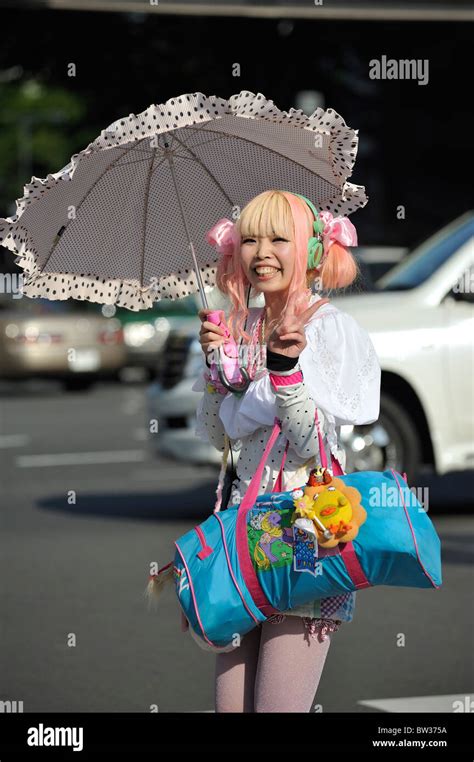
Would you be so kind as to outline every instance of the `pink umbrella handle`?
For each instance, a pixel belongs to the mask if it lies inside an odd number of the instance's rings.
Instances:
[[[238,348],[235,340],[229,330],[225,322],[225,314],[223,310],[217,310],[210,312],[207,316],[207,320],[212,323],[223,328],[226,338],[220,348],[220,363],[211,362],[210,369],[212,380],[220,380],[223,385],[232,392],[241,392],[245,391],[250,383],[250,380],[245,368],[239,368]]]

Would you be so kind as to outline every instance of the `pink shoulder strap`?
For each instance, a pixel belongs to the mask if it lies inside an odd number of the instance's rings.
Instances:
[[[256,471],[239,506],[239,512],[245,512],[252,508],[256,501],[262,478],[265,465],[275,442],[281,430],[281,423],[277,417],[274,418],[274,426]],[[315,419],[317,427],[321,463],[323,467],[327,468],[327,457],[319,424],[317,409],[315,409]],[[282,476],[283,468],[289,444],[288,439],[287,442],[280,469],[273,491],[277,492],[282,491]],[[344,475],[344,471],[339,463],[331,452],[332,471],[334,475]]]

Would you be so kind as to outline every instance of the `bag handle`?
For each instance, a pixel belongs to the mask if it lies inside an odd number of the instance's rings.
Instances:
[[[256,503],[265,465],[274,444],[281,430],[281,421],[275,416],[273,429],[259,464],[255,473],[251,480],[249,485],[239,507],[239,513],[248,511]],[[319,421],[316,407],[315,412],[315,419],[317,429],[321,464],[323,468],[327,468],[327,457],[319,424]],[[275,486],[273,491],[281,491],[281,478],[284,462],[289,444],[288,439],[280,469]],[[344,475],[344,471],[337,460],[331,452],[332,471],[334,475]],[[278,482],[280,480],[279,489],[275,489]]]

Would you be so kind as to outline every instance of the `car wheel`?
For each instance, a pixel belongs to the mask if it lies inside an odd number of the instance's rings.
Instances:
[[[409,485],[416,477],[421,463],[421,446],[420,437],[413,422],[402,406],[390,396],[382,393],[380,401],[380,411],[379,418],[375,423],[357,426],[342,426],[341,431],[341,440],[346,452],[346,472],[367,470],[382,471],[392,468],[400,473],[406,472]]]

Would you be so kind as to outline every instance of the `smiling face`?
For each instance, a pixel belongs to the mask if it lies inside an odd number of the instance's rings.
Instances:
[[[257,290],[266,293],[285,290],[289,287],[294,268],[295,247],[292,240],[276,234],[262,235],[254,234],[242,237],[241,248],[241,262],[246,276],[253,287]]]
[[[257,197],[257,201],[263,197],[264,203],[252,203],[244,210],[238,223],[238,230],[241,237],[241,246],[240,251],[242,268],[247,279],[257,292],[269,293],[287,290],[294,272],[296,248],[295,247],[293,221],[290,208],[276,193],[267,192]]]

